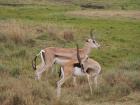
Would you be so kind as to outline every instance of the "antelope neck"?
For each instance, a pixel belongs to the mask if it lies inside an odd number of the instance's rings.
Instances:
[[[91,51],[91,49],[92,49],[88,43],[85,43],[84,47],[83,50],[84,48],[84,53],[87,55],[89,55]]]

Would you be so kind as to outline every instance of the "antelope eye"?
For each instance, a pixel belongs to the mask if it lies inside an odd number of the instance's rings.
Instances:
[[[95,39],[94,41],[93,39],[93,43],[96,43]]]

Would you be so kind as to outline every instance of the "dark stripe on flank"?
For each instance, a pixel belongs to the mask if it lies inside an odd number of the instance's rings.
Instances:
[[[60,55],[55,55],[55,57],[57,57],[65,59],[71,59],[71,57],[64,56]]]

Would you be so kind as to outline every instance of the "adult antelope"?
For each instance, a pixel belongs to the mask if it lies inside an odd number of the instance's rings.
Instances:
[[[36,55],[32,62],[33,69],[37,71],[35,72],[36,78],[37,79],[39,80],[41,78],[41,74],[47,69],[52,68],[52,66],[55,62],[56,63],[62,66],[66,64],[64,63],[66,63],[73,59],[77,59],[77,53],[76,48],[62,48],[52,47],[48,47],[40,51],[40,53]],[[87,40],[86,41],[84,47],[85,48],[79,49],[80,60],[81,58],[83,62],[84,60],[90,53],[92,48],[96,48],[100,47],[100,46],[93,37],[92,31],[91,29],[90,34],[91,38]],[[38,56],[41,55],[41,58],[42,62],[39,68],[36,70],[36,60],[37,56]]]
[[[61,66],[61,71],[60,69],[61,77],[62,77],[57,83],[57,97],[59,98],[61,94],[61,87],[64,83],[65,81],[71,77],[73,77],[73,82],[75,87],[77,85],[76,81],[76,77],[79,76],[86,76],[88,81],[89,86],[91,94],[92,94],[92,78],[94,79],[95,89],[97,86],[97,79],[100,73],[101,69],[101,68],[100,64],[96,61],[92,59],[87,57],[85,61],[81,63],[81,61],[80,56],[78,52],[80,51],[78,50],[76,51],[78,51],[77,54],[78,61],[76,60],[72,60],[68,62],[63,66]],[[82,70],[83,69],[87,72],[82,72]],[[78,49],[78,47],[76,48]],[[81,66],[82,65],[84,66]]]

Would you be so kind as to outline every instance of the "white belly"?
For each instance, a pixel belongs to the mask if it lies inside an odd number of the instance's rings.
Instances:
[[[82,68],[74,67],[73,74],[76,76],[84,76],[86,74],[82,72],[81,69]]]
[[[58,64],[63,65],[71,60],[65,59],[55,58],[55,62]]]

